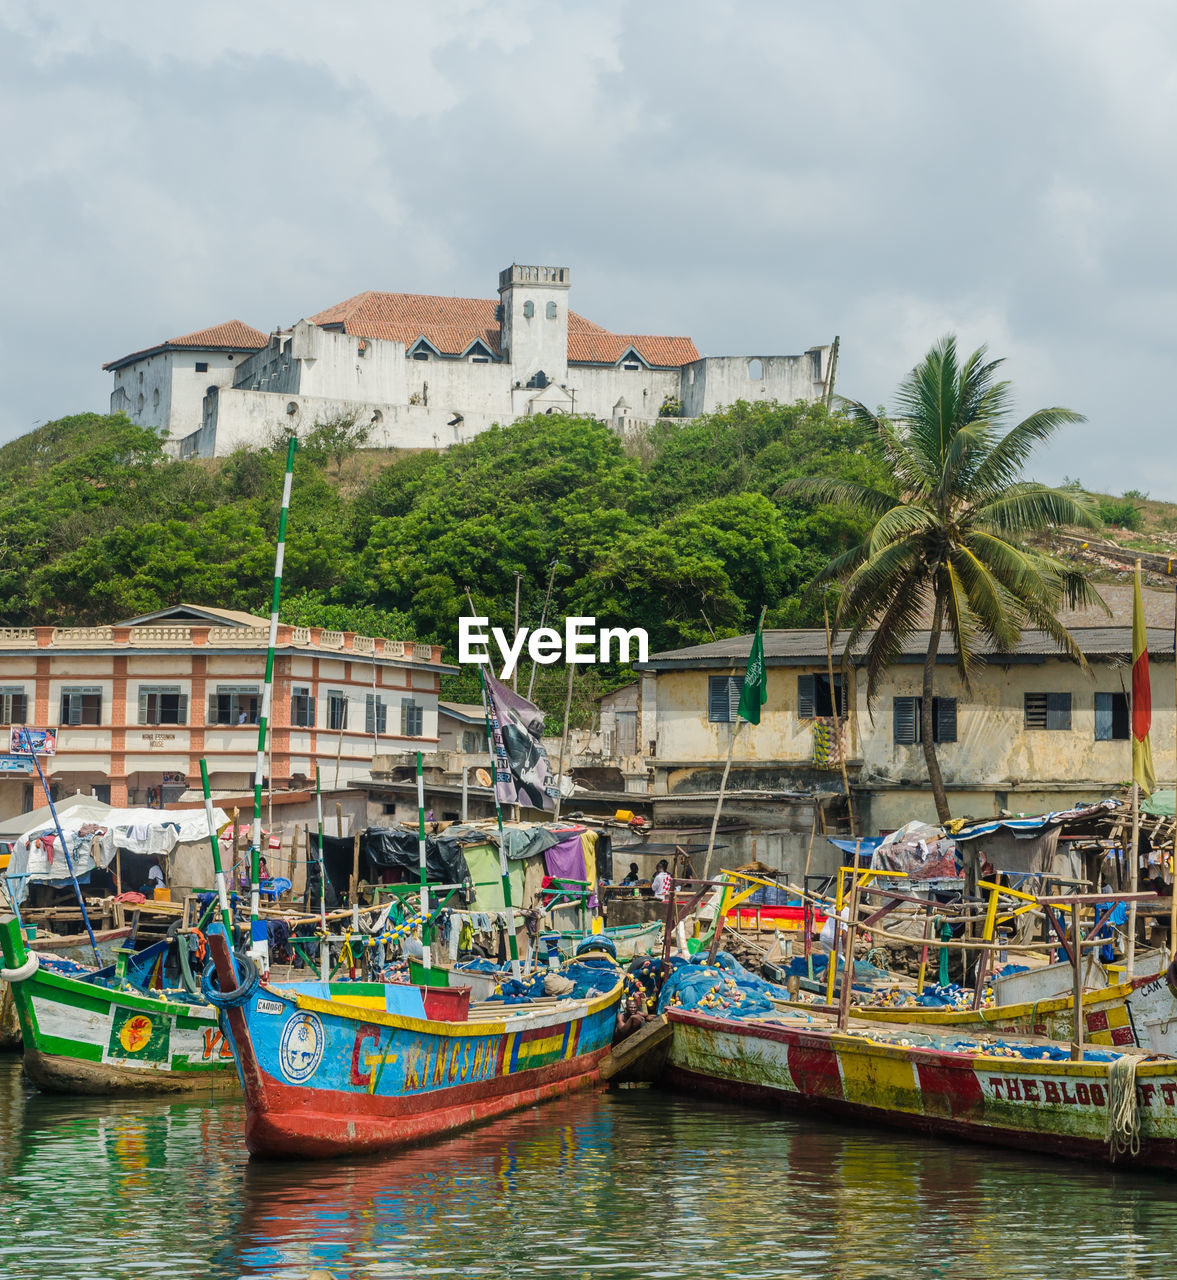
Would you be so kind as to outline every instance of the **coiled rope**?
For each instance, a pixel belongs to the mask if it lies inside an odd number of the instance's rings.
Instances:
[[[1136,1075],[1138,1060],[1134,1055],[1122,1055],[1110,1064],[1107,1077],[1108,1103],[1106,1139],[1112,1161],[1122,1154],[1138,1155],[1140,1148],[1140,1126],[1136,1088]]]
[[[257,967],[252,958],[243,950],[238,949],[233,953],[243,975],[242,983],[236,988],[225,992],[220,989],[215,967],[211,960],[205,968],[201,980],[201,990],[206,1000],[215,1007],[225,1009],[242,1005],[250,998],[259,985],[260,975]]]

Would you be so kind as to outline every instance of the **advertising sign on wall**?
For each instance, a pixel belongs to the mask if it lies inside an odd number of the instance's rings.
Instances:
[[[30,755],[29,744],[31,742],[32,754],[43,755],[56,755],[56,728],[13,727],[10,732],[10,750],[12,754]]]

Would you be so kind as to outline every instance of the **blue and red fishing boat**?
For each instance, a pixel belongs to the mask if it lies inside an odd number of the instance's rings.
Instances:
[[[623,976],[617,967],[574,966],[574,988],[565,997],[469,1010],[469,990],[358,982],[262,986],[244,958],[230,953],[224,934],[216,926],[210,936],[213,963],[205,973],[204,992],[221,1010],[222,1027],[235,1056],[246,1105],[246,1145],[252,1154],[271,1157],[318,1158],[375,1151],[429,1139],[596,1083],[616,1026]]]

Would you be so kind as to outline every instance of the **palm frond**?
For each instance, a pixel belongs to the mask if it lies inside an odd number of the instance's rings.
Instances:
[[[1035,412],[1011,428],[1002,438],[976,473],[973,483],[978,491],[987,494],[997,492],[1017,482],[1024,467],[1037,445],[1053,436],[1062,426],[1087,421],[1083,415],[1062,407],[1051,407]]]
[[[988,634],[999,648],[1007,648],[1016,642],[1020,633],[1020,608],[1012,595],[980,560],[966,544],[955,548],[950,555],[950,560],[966,592],[971,610],[980,628]]]
[[[856,483],[827,477],[796,477],[785,482],[776,492],[775,497],[806,497],[820,503],[832,503],[857,507],[873,515],[882,515],[897,503],[895,497]]]
[[[868,546],[870,555],[875,555],[888,545],[902,538],[908,538],[913,534],[930,532],[936,523],[935,516],[921,505],[903,504],[893,507],[878,520],[871,533]]]
[[[977,619],[970,606],[967,594],[952,563],[949,559],[941,568],[938,583],[938,593],[944,602],[945,624],[955,639],[958,674],[966,690],[970,689],[972,672],[984,661],[975,649],[978,629]]]
[[[1031,483],[1010,486],[1003,494],[975,510],[974,518],[978,526],[1003,533],[1031,532],[1061,525],[1077,525],[1090,528],[1099,527],[1099,519],[1094,499],[1087,495]]]

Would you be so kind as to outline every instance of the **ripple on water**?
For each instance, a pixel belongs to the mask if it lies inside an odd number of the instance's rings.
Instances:
[[[356,1280],[414,1277],[607,1277],[862,1280],[884,1277],[1122,1280],[1170,1276],[1177,1265],[1177,1192],[1167,1180],[781,1116],[639,1090],[575,1097],[465,1133],[432,1147],[356,1162],[276,1165],[247,1161],[241,1145],[242,1107],[234,1102],[66,1099],[37,1094],[19,1079],[17,1059],[0,1060],[0,1151],[5,1231],[0,1236],[0,1276],[16,1280],[162,1280],[302,1280],[315,1265]]]

